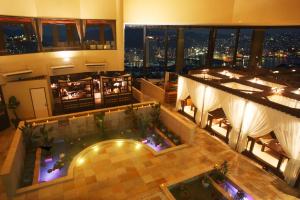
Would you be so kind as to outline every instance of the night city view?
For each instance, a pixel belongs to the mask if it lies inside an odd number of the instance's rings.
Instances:
[[[145,46],[144,48],[143,26],[125,26],[125,66],[126,70],[136,76],[141,76],[143,75],[158,78],[163,76],[164,71],[175,71],[177,36],[177,27],[146,27]],[[296,28],[270,28],[266,30],[265,34],[261,64],[258,63],[258,67],[266,67],[271,68],[279,66],[283,67],[294,66],[299,67],[300,63],[300,54],[299,50],[300,42],[300,30]],[[14,24],[5,24],[1,25],[3,30],[4,48],[0,49],[3,54],[13,54],[32,53],[38,51],[38,44],[36,34],[31,24],[27,23],[19,23]],[[185,65],[183,72],[205,66],[208,50],[210,28],[184,28],[184,57]],[[234,53],[237,34],[237,29],[229,28],[218,28],[216,33],[215,46],[213,54],[212,66],[233,66]],[[250,57],[251,41],[253,29],[247,28],[242,28],[239,32],[236,57],[235,66],[239,67],[246,68]],[[73,43],[68,42],[66,25],[63,24],[57,25],[58,34],[57,39],[58,47],[71,48],[79,45],[79,39],[75,24],[72,28]],[[86,44],[99,44],[99,26],[87,26],[84,40]],[[42,43],[46,50],[53,46],[54,40],[53,30],[54,26],[51,24],[43,26],[43,38]],[[111,29],[105,27],[105,41],[113,41]]]
[[[300,63],[300,50],[299,52],[300,41],[299,37],[300,31],[297,29],[267,29],[266,31],[263,49],[262,67],[293,66],[299,67]],[[147,62],[146,63],[146,71],[155,77],[159,77],[165,69],[166,65],[168,71],[174,71],[176,55],[176,42],[177,34],[176,29],[167,30],[167,37],[164,29],[155,28],[155,30],[147,28],[145,41]],[[184,52],[185,66],[184,71],[200,67],[205,66],[205,60],[207,55],[209,38],[209,28],[186,28],[184,35]],[[129,71],[138,76],[142,72],[144,55],[143,38],[143,27],[125,27],[125,68]],[[232,66],[233,57],[237,32],[237,29],[218,29],[217,33],[213,58],[213,66]],[[252,29],[240,29],[239,39],[236,57],[236,66],[241,67],[247,67],[250,56]],[[168,50],[166,59],[166,47]],[[166,38],[168,38],[168,42],[166,43]]]

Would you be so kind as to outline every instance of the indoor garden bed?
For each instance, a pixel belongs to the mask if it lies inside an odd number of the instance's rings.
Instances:
[[[217,166],[212,170],[202,174],[180,182],[168,186],[163,190],[167,191],[168,195],[170,199],[183,200],[225,200],[229,199],[240,200],[254,200],[251,196],[245,192],[238,186],[226,176],[227,170],[227,162],[225,161],[221,166]]]
[[[126,139],[138,141],[150,147],[155,152],[159,152],[182,144],[181,138],[168,129],[160,119],[160,105],[156,104],[145,106],[137,108],[132,105],[127,107],[123,110],[118,110],[114,112],[99,112],[92,115],[87,115],[75,117],[75,116],[52,121],[46,121],[46,123],[36,122],[25,122],[24,126],[20,128],[22,131],[26,151],[22,173],[19,187],[24,187],[39,183],[48,182],[67,175],[69,166],[74,158],[82,151],[88,147],[100,142],[109,140]]]

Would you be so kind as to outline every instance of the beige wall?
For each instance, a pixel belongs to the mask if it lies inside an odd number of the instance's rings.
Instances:
[[[243,0],[174,0],[150,0],[126,0],[124,7],[124,19],[125,23],[134,24],[185,24],[190,25],[195,24],[204,25],[208,24],[209,25],[215,24],[220,25],[300,25],[300,14],[299,10],[300,4],[300,0],[291,0],[287,1],[283,0],[253,0],[249,1]]]
[[[161,106],[160,117],[161,120],[167,128],[178,136],[180,136],[182,143],[189,144],[190,144],[193,142],[196,129],[196,125],[187,121],[186,121],[182,118],[178,116],[178,113],[172,113],[174,112],[170,110],[163,106]]]
[[[243,0],[235,0],[234,10],[233,17],[233,23],[241,24],[260,25],[300,25],[300,10],[299,12],[300,4],[300,0],[287,0],[289,1],[283,0],[253,0],[249,1]]]
[[[150,97],[157,101],[161,102],[159,103],[164,103],[165,99],[165,90],[160,87],[155,85],[149,81],[145,79],[141,78],[140,80],[141,86],[141,92],[145,95]]]
[[[122,50],[87,50],[85,51],[67,51],[53,52],[41,53],[27,54],[11,56],[0,56],[0,73],[4,73],[16,71],[29,69],[33,70],[33,74],[30,76],[41,75],[52,75],[74,73],[82,72],[87,71],[122,71],[124,67],[123,66],[123,56],[120,56]],[[108,63],[106,67],[98,68],[86,67],[85,64],[89,62],[104,62]],[[74,68],[54,70],[51,69],[51,66],[69,65],[70,64],[75,65]],[[70,61],[64,61],[64,57],[70,58]]]
[[[234,0],[183,0],[185,1],[179,0],[150,0],[126,0],[124,4],[124,19],[125,23],[142,24],[204,24],[208,24],[231,23],[233,4],[234,6]]]
[[[116,13],[116,7],[118,0],[0,0],[0,15],[24,16],[35,17],[54,17],[71,18],[102,19],[115,19],[117,14]]]
[[[23,81],[13,82],[9,82],[2,86],[3,93],[5,100],[5,102],[9,102],[8,101],[11,96],[16,96],[16,98],[20,101],[20,105],[17,109],[17,113],[20,118],[24,120],[24,119],[28,119],[35,118],[34,111],[31,98],[30,89],[31,88],[37,88],[44,87],[46,92],[46,96],[48,104],[48,109],[50,116],[52,113],[52,107],[51,102],[50,93],[48,89],[48,81],[45,79],[41,80]],[[9,110],[9,115],[11,119],[12,115]]]

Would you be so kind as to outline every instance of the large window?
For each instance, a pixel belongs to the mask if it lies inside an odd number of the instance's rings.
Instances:
[[[232,64],[234,53],[235,44],[236,38],[236,29],[223,29],[223,28],[217,30],[217,36],[216,36],[214,52],[213,57],[213,66],[231,66]]]
[[[19,54],[36,52],[38,46],[37,39],[34,27],[35,25],[34,20],[30,18],[0,18],[0,55],[13,54]]]
[[[185,71],[187,71],[194,68],[200,67],[205,65],[208,49],[209,34],[210,30],[209,28],[189,28],[191,29],[186,29],[184,35],[184,40],[185,44],[184,51],[185,67]]]
[[[141,76],[142,72],[143,65],[144,59],[144,48],[143,39],[144,41],[143,34],[143,29],[145,29],[141,26],[126,26],[125,29],[125,70],[131,73],[136,77],[137,77]]]
[[[294,28],[282,28],[278,29],[267,29],[265,35],[263,55],[262,64],[263,67],[271,67],[284,66],[282,67],[291,66],[295,66],[300,67],[300,29]]]
[[[115,41],[115,21],[111,20],[105,21],[107,20],[86,20],[84,21],[85,27],[84,25],[85,37],[85,48],[88,49],[114,49],[116,48]]]
[[[145,43],[146,47],[146,58],[147,64],[146,62],[146,67],[164,67],[165,65],[165,54],[166,48],[165,33],[165,29],[161,28],[147,28],[146,35],[146,39]]]
[[[80,49],[80,39],[78,30],[79,28],[75,21],[76,20],[42,20],[42,24],[41,22],[42,28],[42,43],[44,50],[61,50],[76,49]]]
[[[244,68],[248,67],[250,55],[251,47],[252,35],[253,29],[240,29],[238,45],[236,57],[236,66],[240,67],[244,67]]]
[[[175,71],[176,54],[177,40],[177,29],[175,28],[171,28],[167,29],[167,47],[166,45],[167,51],[167,67],[168,71]]]

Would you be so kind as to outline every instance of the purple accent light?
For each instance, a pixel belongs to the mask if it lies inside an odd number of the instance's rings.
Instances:
[[[238,192],[238,188],[237,188],[229,181],[225,181],[224,183],[220,184],[221,187],[226,191],[227,191],[229,195],[233,198],[235,197]],[[244,196],[245,195],[243,199],[244,200],[254,200],[250,195],[244,192]]]
[[[49,173],[48,170],[51,169],[52,169],[56,162],[59,158],[57,157],[56,159],[56,157],[49,161],[43,163],[45,164],[40,166],[39,177],[39,182],[47,182],[61,177],[65,175],[66,175],[67,170],[66,167],[64,167],[61,169],[56,169],[53,171]]]

